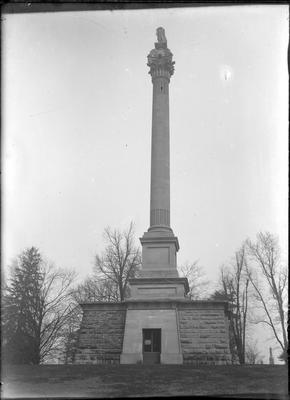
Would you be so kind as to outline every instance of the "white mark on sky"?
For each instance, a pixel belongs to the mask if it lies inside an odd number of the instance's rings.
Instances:
[[[231,67],[227,65],[222,65],[220,69],[220,76],[221,80],[227,82],[233,79],[233,71]]]

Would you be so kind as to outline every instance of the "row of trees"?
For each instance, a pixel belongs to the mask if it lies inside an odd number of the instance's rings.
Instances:
[[[122,232],[108,228],[103,232],[106,245],[104,252],[96,256],[92,275],[80,284],[76,284],[76,273],[58,269],[44,260],[38,249],[33,247],[25,250],[14,262],[11,268],[10,279],[6,285],[2,299],[2,341],[3,355],[6,362],[37,364],[61,357],[62,362],[67,363],[73,362],[77,345],[79,325],[81,320],[81,310],[78,303],[106,301],[123,301],[129,294],[129,279],[137,276],[141,265],[140,249],[134,243],[134,231],[132,222],[128,229]],[[278,241],[271,233],[259,233],[256,242],[246,241],[236,253],[233,262],[221,268],[219,288],[210,295],[208,291],[209,282],[205,277],[197,261],[179,267],[179,274],[188,278],[190,287],[189,298],[196,299],[226,300],[231,304],[230,323],[230,346],[233,358],[242,364],[246,362],[257,362],[258,356],[257,345],[248,340],[247,335],[248,325],[255,323],[264,323],[270,327],[282,351],[282,358],[287,361],[286,309],[287,269],[282,265]]]
[[[247,349],[246,345],[247,337],[246,333],[249,323],[254,324],[263,324],[269,327],[280,348],[281,352],[280,359],[286,362],[288,359],[287,354],[288,344],[286,320],[288,304],[287,302],[288,268],[283,264],[278,239],[273,235],[268,232],[262,233],[261,231],[257,236],[256,241],[246,240],[235,254],[234,260],[228,265],[221,266],[220,277],[220,289],[215,292],[210,299],[223,299],[229,301],[231,306],[230,331],[230,344],[232,355],[242,364],[246,363]]]
[[[106,247],[102,255],[96,255],[93,274],[82,283],[76,285],[76,273],[56,268],[43,259],[38,249],[34,247],[24,250],[14,261],[10,269],[10,278],[3,290],[2,305],[2,354],[5,362],[23,364],[37,364],[50,361],[60,357],[63,363],[73,362],[77,345],[78,333],[81,317],[81,310],[78,303],[105,301],[122,301],[129,293],[129,279],[136,276],[141,264],[140,249],[134,245],[134,231],[132,222],[128,229],[122,232],[118,230],[105,229],[104,236]]]

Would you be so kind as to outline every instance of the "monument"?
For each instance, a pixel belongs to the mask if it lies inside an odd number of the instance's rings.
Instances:
[[[178,276],[176,255],[179,249],[179,243],[170,225],[170,151],[169,128],[169,83],[174,71],[173,55],[168,48],[164,29],[160,27],[157,31],[157,41],[148,56],[148,64],[153,86],[151,160],[150,225],[140,240],[142,247],[142,266],[139,277],[129,281],[131,292],[130,298],[118,303],[93,303],[81,304],[83,314],[76,363],[119,363],[123,364],[146,363],[181,364],[186,363],[199,364],[224,364],[230,362],[227,302],[207,301],[192,301],[186,297],[189,290],[187,279]]]
[[[274,365],[274,359],[272,349],[270,346],[269,351],[269,363],[270,365]]]
[[[158,41],[148,56],[148,64],[153,85],[152,129],[151,154],[151,182],[150,205],[150,227],[140,240],[142,245],[142,262],[141,279],[130,280],[130,284],[133,298],[153,298],[168,297],[183,298],[188,289],[187,278],[178,278],[176,254],[179,249],[179,243],[170,226],[170,167],[169,112],[169,88],[170,78],[174,71],[174,63],[172,59],[172,54],[168,48],[164,28],[157,28],[157,35]]]

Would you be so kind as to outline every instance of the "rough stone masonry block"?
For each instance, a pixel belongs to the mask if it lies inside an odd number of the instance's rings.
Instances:
[[[80,331],[78,347],[75,363],[96,364],[114,364],[119,363],[123,340],[124,332],[126,309],[113,303],[108,303],[105,305],[101,303],[94,303],[96,304],[85,305],[83,308],[83,316]]]
[[[229,347],[229,339],[227,319],[223,303],[208,302],[204,303],[193,302],[184,306],[180,303],[178,307],[179,329],[180,341],[183,354],[184,363],[196,365],[213,365],[226,364],[230,363],[231,359]],[[199,309],[194,308],[199,307]]]

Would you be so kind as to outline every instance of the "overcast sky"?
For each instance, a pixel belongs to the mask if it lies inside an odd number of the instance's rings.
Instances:
[[[287,60],[288,30],[288,6],[237,6],[154,10],[67,12],[6,15],[3,24],[3,90],[2,105],[3,121],[2,152],[3,174],[2,233],[3,265],[7,267],[13,257],[29,246],[36,246],[58,266],[75,269],[83,279],[92,271],[94,254],[104,249],[102,234],[105,227],[126,228],[131,220],[135,222],[136,242],[149,227],[150,166],[152,85],[147,65],[147,55],[154,46],[156,27],[163,26],[176,64],[170,85],[171,175],[171,225],[180,243],[178,264],[198,260],[211,280],[216,281],[220,264],[227,262],[247,237],[254,238],[258,231],[267,230],[279,236],[283,251],[287,251],[288,143],[288,83]]]

